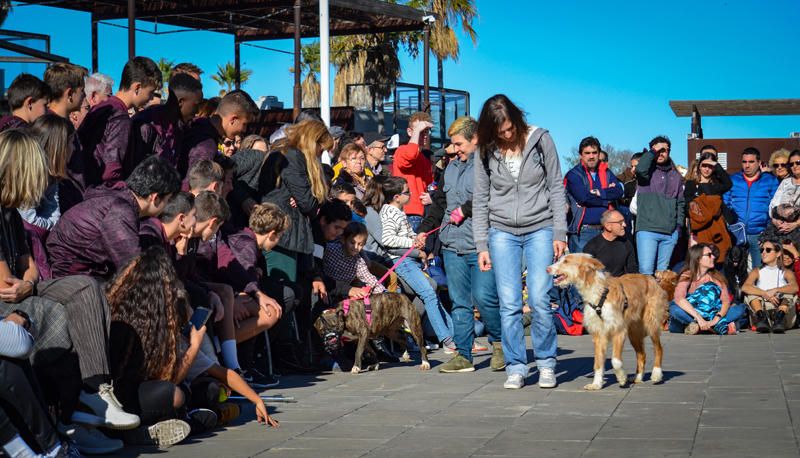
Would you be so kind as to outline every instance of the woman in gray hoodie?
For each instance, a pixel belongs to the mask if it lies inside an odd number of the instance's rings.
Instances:
[[[473,199],[473,231],[481,270],[494,270],[500,303],[502,345],[506,363],[507,380],[503,387],[517,390],[525,384],[528,366],[522,321],[522,266],[521,259],[525,258],[527,267],[528,304],[532,312],[531,336],[539,374],[538,385],[543,388],[551,388],[557,385],[555,374],[557,344],[553,313],[547,294],[553,281],[545,269],[566,250],[566,200],[558,156],[552,139],[547,130],[528,125],[522,112],[503,94],[492,96],[485,102],[480,115],[478,130],[481,164],[476,163]]]

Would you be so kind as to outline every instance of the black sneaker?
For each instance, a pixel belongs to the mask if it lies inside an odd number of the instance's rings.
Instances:
[[[385,339],[381,338],[371,340],[372,346],[376,350],[378,358],[380,362],[386,362],[395,363],[399,362],[399,357],[392,352],[386,345]]]
[[[755,313],[755,319],[756,323],[755,324],[757,332],[762,333],[766,333],[770,332],[770,327],[766,313],[762,310],[760,310]]]
[[[260,389],[264,389],[276,386],[280,383],[277,378],[267,376],[261,373],[257,369],[252,368],[244,370],[237,370],[237,373],[253,388]]]
[[[218,420],[218,416],[213,410],[200,408],[199,409],[195,409],[188,412],[186,421],[191,428],[190,435],[194,435],[203,434],[216,428]]]
[[[772,323],[772,332],[782,334],[785,332],[785,322],[784,324],[785,317],[785,312],[779,310],[775,314]]]

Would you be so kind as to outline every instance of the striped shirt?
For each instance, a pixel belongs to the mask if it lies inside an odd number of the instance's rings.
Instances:
[[[411,248],[414,244],[414,239],[416,235],[407,220],[406,214],[401,210],[389,204],[384,204],[380,212],[382,228],[381,243],[387,248]],[[392,259],[400,258],[400,255],[391,255]]]

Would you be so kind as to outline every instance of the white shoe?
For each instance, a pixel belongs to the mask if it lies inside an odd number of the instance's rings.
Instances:
[[[554,370],[553,368],[539,368],[539,377],[538,384],[540,388],[553,388],[557,386],[557,382]]]
[[[507,379],[503,386],[506,389],[521,389],[525,384],[524,377],[520,374],[510,374]]]
[[[142,426],[125,432],[124,437],[126,442],[132,445],[154,445],[160,448],[167,448],[180,442],[189,436],[191,429],[189,424],[181,420],[173,419],[162,421],[148,427]]]
[[[109,454],[117,451],[123,448],[124,444],[121,440],[108,438],[95,428],[89,428],[76,424],[64,425],[59,422],[58,427],[59,432],[67,437],[81,453],[88,454]]]
[[[119,430],[124,430],[136,428],[140,424],[140,420],[138,416],[125,412],[121,404],[114,395],[112,385],[108,384],[101,384],[98,393],[91,394],[81,391],[80,396],[80,402],[90,408],[97,416],[101,417],[105,420],[104,427]]]

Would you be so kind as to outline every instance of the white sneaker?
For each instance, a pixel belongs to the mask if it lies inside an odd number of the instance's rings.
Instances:
[[[506,389],[521,389],[525,384],[524,377],[520,374],[512,374],[508,376],[508,377],[503,386]]]
[[[553,368],[539,368],[539,377],[538,384],[540,388],[553,388],[557,386],[557,382],[554,370]]]
[[[124,437],[126,442],[132,445],[154,445],[160,448],[167,448],[180,442],[188,437],[191,431],[190,425],[182,420],[171,419],[162,421],[148,427],[142,426],[125,432]]]
[[[59,432],[67,437],[81,453],[88,454],[109,454],[117,451],[123,448],[124,444],[121,440],[108,438],[95,428],[89,428],[76,424],[64,425],[59,422],[58,427]]]
[[[104,418],[105,422],[103,426],[107,428],[119,430],[124,430],[136,428],[140,424],[140,420],[138,416],[125,412],[121,404],[114,395],[112,385],[108,384],[101,384],[98,393],[91,394],[81,391],[80,396],[80,402],[88,407],[98,416]]]

